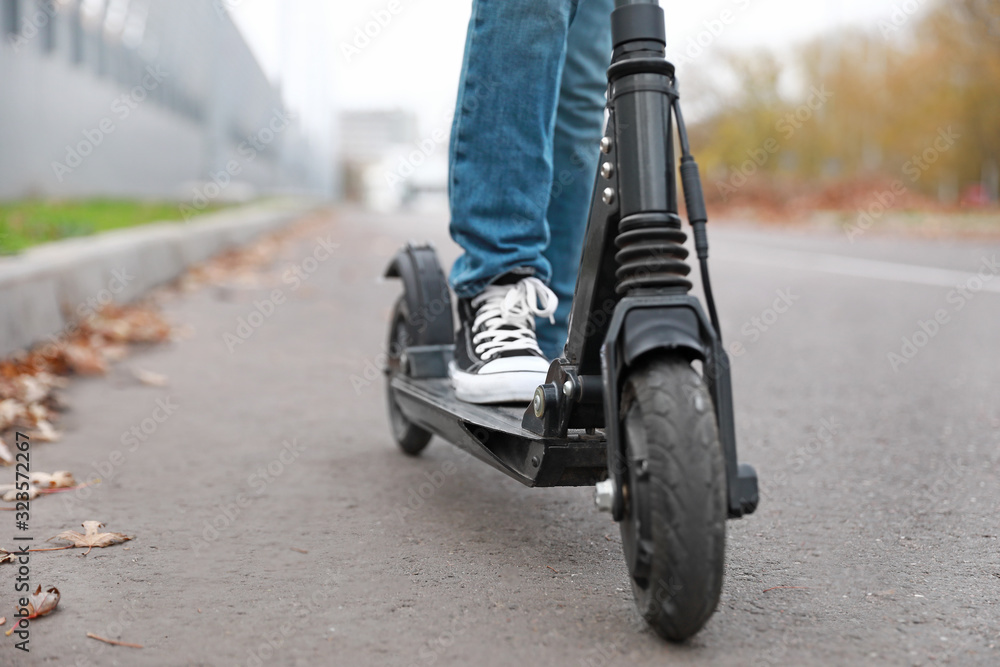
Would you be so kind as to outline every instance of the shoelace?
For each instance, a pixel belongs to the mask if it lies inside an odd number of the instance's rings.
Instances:
[[[476,354],[486,361],[504,352],[525,350],[541,354],[535,332],[535,317],[546,317],[554,324],[554,314],[558,305],[558,297],[540,280],[533,277],[526,277],[514,285],[490,285],[470,303],[478,312],[472,326],[473,332],[482,329],[472,337]]]

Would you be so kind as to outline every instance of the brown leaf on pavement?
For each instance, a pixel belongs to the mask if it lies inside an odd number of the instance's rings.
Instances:
[[[0,492],[4,493],[0,499],[6,502],[15,502],[18,500],[17,496],[19,492],[15,484],[4,484],[0,486]],[[29,485],[27,492],[28,494],[28,500],[34,500],[39,494],[39,490],[34,485]]]
[[[75,343],[67,343],[62,351],[66,363],[70,370],[81,375],[100,375],[105,373],[107,369],[104,358],[95,348]]]
[[[28,604],[29,618],[35,618],[47,615],[54,611],[60,599],[60,594],[57,588],[49,587],[43,594],[41,585],[38,586],[34,594],[30,596]]]
[[[7,550],[0,548],[0,564],[8,562],[15,562],[17,555],[14,553],[8,552]]]
[[[27,375],[22,375],[12,380],[13,398],[22,403],[28,405],[42,401],[47,397],[50,391],[46,376],[39,377]]]
[[[54,611],[60,599],[60,594],[57,588],[49,587],[43,594],[41,585],[39,585],[34,593],[28,599],[27,610],[29,615],[25,618],[29,620],[45,616]],[[11,628],[4,634],[9,637],[19,625],[19,620],[16,620]]]
[[[127,345],[118,343],[113,343],[105,345],[101,350],[101,353],[105,361],[114,363],[122,360],[128,356],[128,349]]]
[[[158,313],[149,309],[122,307],[111,305],[102,310],[99,314],[88,322],[91,330],[112,342],[161,342],[167,340],[170,335],[170,327]]]
[[[158,387],[165,387],[168,383],[168,379],[166,375],[143,369],[133,369],[133,375],[143,384]]]
[[[0,433],[13,428],[29,434],[37,442],[55,441],[61,436],[53,425],[57,413],[66,409],[56,390],[68,386],[66,376],[72,374],[93,375],[106,373],[109,364],[126,356],[129,344],[168,341],[172,329],[152,305],[135,305],[123,306],[110,304],[99,311],[74,322],[64,330],[60,336],[31,349],[0,359]],[[0,466],[5,457],[0,451]]]
[[[65,471],[57,471],[51,474],[42,472],[29,473],[29,479],[30,483],[41,488],[67,488],[75,486],[76,482],[71,472]]]
[[[5,465],[9,466],[14,464],[14,456],[4,441],[0,437],[0,465]]]
[[[108,639],[89,632],[85,634],[87,637],[113,645],[134,648],[143,648],[143,646],[138,644],[123,642],[116,640]]]
[[[47,542],[55,539],[71,542],[73,547],[88,548],[86,555],[95,547],[101,548],[124,542],[134,538],[120,533],[104,532],[97,532],[104,524],[98,521],[84,521],[82,525],[85,529],[85,535],[75,531],[65,531],[51,538]]]
[[[23,416],[25,412],[25,406],[15,399],[9,398],[4,400],[0,401],[0,430],[4,430],[18,422]]]
[[[30,436],[34,440],[42,442],[54,442],[59,440],[61,435],[52,425],[49,421],[41,420],[36,423],[35,429],[31,431]]]

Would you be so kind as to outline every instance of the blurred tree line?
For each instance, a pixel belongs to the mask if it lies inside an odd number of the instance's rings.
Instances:
[[[709,116],[692,128],[692,140],[706,175],[706,194],[715,201],[745,200],[764,189],[801,192],[849,184],[901,181],[907,191],[946,204],[978,205],[997,202],[1000,183],[1000,0],[949,0],[927,7],[919,0],[901,2],[892,16],[868,30],[837,31],[800,47],[788,63],[769,52],[726,55],[724,65],[737,83],[737,89],[719,98]],[[780,82],[790,76],[799,83],[797,99],[790,100],[780,93]]]

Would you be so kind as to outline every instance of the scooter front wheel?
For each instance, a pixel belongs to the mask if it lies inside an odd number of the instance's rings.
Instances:
[[[414,336],[410,329],[406,300],[405,296],[400,296],[394,307],[388,336],[386,372],[386,387],[389,417],[393,437],[404,453],[413,456],[418,456],[431,440],[432,434],[407,419],[396,402],[391,386],[393,377],[407,371],[403,362],[403,351],[414,342]]]
[[[682,641],[699,632],[716,608],[721,592],[725,554],[726,488],[724,461],[712,401],[702,378],[685,358],[665,353],[653,353],[629,369],[623,388],[620,412],[628,469],[623,486],[625,509],[620,528],[634,596],[640,613],[659,635],[673,641]]]

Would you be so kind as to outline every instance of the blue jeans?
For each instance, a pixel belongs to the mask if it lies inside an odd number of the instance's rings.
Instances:
[[[610,14],[615,0],[474,0],[450,142],[449,166],[450,232],[464,251],[452,267],[450,281],[458,297],[473,297],[496,276],[521,267],[549,284],[560,300],[555,325],[539,320],[538,335],[541,349],[550,359],[562,355],[598,158],[598,144],[602,135],[606,85],[605,72],[611,56]]]

